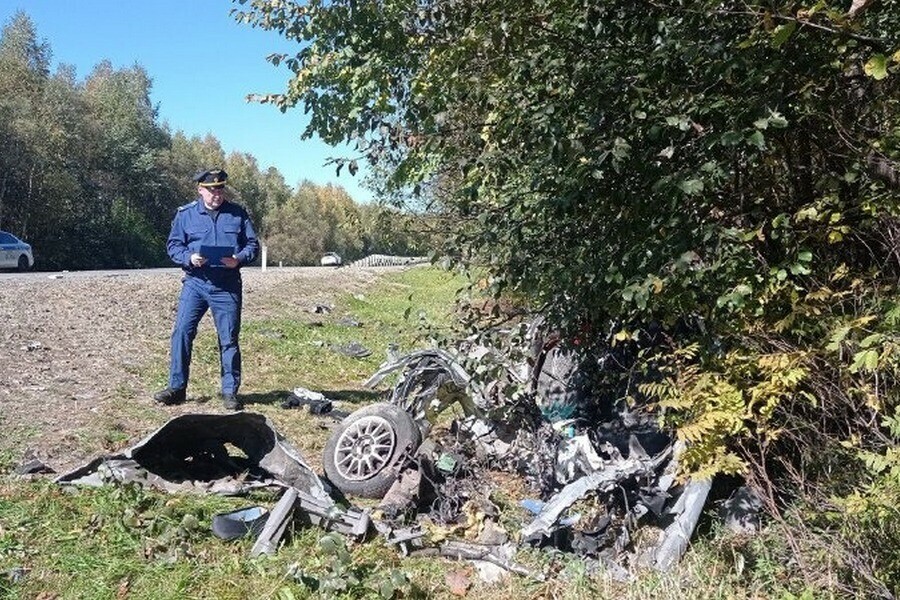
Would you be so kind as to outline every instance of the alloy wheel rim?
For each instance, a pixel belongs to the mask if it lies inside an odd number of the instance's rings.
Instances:
[[[342,433],[337,441],[334,460],[338,473],[344,478],[351,481],[362,481],[374,477],[385,467],[392,456],[396,445],[396,439],[393,427],[385,418],[377,416],[366,416],[354,422]]]

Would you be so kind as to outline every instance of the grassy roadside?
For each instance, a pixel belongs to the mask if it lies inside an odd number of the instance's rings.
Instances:
[[[481,584],[471,564],[435,558],[404,558],[377,539],[351,546],[315,528],[297,529],[275,556],[248,559],[252,539],[223,542],[209,532],[213,514],[253,504],[273,505],[272,497],[171,496],[130,486],[95,489],[62,489],[46,481],[31,482],[0,477],[0,598],[27,599],[276,598],[452,598],[445,576],[458,573],[472,583],[467,596],[485,600],[517,598],[779,598],[778,567],[766,559],[766,548],[730,545],[719,538],[701,541],[673,575],[646,575],[628,584],[615,583],[601,574],[589,574],[579,562],[557,552],[521,551],[517,560],[552,577],[544,583],[515,576],[498,585]],[[425,343],[419,335],[428,328],[448,328],[454,296],[464,282],[436,269],[423,268],[394,273],[371,290],[340,298],[329,313],[278,314],[246,323],[242,340],[245,356],[253,361],[246,387],[250,410],[266,414],[316,468],[328,433],[323,422],[299,410],[284,410],[278,406],[289,390],[301,385],[340,399],[347,411],[377,396],[360,388],[361,382],[380,364],[389,343],[404,351]],[[198,381],[214,381],[218,370],[214,334],[206,331],[197,341]],[[373,351],[367,358],[349,358],[330,349],[355,340]],[[519,496],[504,493],[502,478],[488,482],[498,490],[498,500],[514,520]],[[752,570],[739,556],[754,555]],[[146,375],[154,380],[165,375],[155,372]]]

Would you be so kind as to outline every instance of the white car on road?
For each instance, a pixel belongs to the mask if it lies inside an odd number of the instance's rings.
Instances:
[[[339,254],[333,252],[329,252],[321,257],[320,262],[321,266],[342,266],[342,260]]]
[[[31,246],[8,232],[0,231],[0,268],[15,268],[21,271],[25,271],[33,267],[34,261]]]

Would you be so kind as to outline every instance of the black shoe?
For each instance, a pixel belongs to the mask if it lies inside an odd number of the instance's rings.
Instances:
[[[223,405],[224,409],[237,411],[242,409],[243,405],[239,399],[233,394],[222,394]]]
[[[166,389],[156,393],[153,397],[156,402],[165,405],[172,405],[185,402],[186,398],[186,389],[180,389],[166,388]]]

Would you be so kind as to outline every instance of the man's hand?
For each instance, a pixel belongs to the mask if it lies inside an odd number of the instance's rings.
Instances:
[[[191,264],[196,267],[202,267],[208,260],[202,256],[198,253],[191,254],[190,260]]]
[[[240,263],[236,257],[232,256],[233,257],[222,257],[221,261],[225,266],[227,268],[237,268]]]

